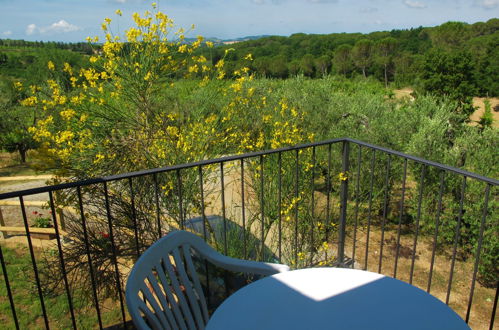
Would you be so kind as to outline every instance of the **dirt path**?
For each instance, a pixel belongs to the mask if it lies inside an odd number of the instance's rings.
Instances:
[[[47,180],[53,176],[47,175],[40,175],[38,176],[32,176],[0,177],[0,193],[10,192],[46,186]],[[2,214],[4,222],[6,226],[23,226],[22,214],[18,203],[20,199],[16,198],[10,198],[1,201],[0,210]],[[30,195],[24,197],[23,199],[26,203],[26,213],[29,219],[33,218],[33,213],[36,212],[44,214],[48,212],[43,205],[44,204],[48,205],[48,201],[49,197],[47,193]]]
[[[414,90],[408,87],[404,88],[395,90],[394,91],[395,96],[397,99],[408,98],[411,100],[414,100],[414,98],[412,95],[412,94]]]
[[[479,108],[470,116],[471,122],[472,120],[472,125],[477,125],[477,123],[480,119],[485,111],[485,107],[484,102],[487,98],[479,97],[474,97],[473,100],[473,105]],[[494,111],[495,107],[499,106],[499,98],[488,98],[489,99],[491,106],[492,113],[494,121],[492,125],[493,127],[498,128],[499,128],[499,112]]]
[[[54,177],[51,175],[26,175],[24,176],[17,176],[11,177],[13,176],[4,177],[0,177],[0,182],[13,181],[18,181],[33,180],[35,181],[48,180]]]

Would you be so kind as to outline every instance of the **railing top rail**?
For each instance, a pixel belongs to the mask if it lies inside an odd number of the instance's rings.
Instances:
[[[394,155],[412,160],[416,162],[442,169],[446,171],[453,172],[463,176],[479,180],[494,186],[499,185],[499,180],[491,178],[428,160],[364,142],[358,140],[347,138],[338,138],[318,142],[303,144],[275,149],[228,156],[206,160],[164,167],[160,168],[150,169],[90,179],[54,185],[9,192],[0,194],[0,200],[49,192],[53,191],[73,188],[107,182],[150,175],[201,166],[257,157],[263,155],[267,155],[294,150],[297,150],[342,142],[346,141]]]
[[[484,176],[471,172],[443,164],[428,160],[415,156],[396,151],[386,148],[378,146],[372,144],[357,140],[348,138],[344,138],[344,140],[373,149],[378,150],[383,152],[412,160],[416,162],[431,166],[442,169],[449,172],[453,172],[460,175],[479,180],[492,185],[495,186],[499,185],[499,180],[492,178]]]

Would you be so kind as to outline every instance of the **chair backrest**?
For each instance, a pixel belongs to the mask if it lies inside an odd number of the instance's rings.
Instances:
[[[175,231],[170,233],[156,242],[142,254],[135,264],[128,278],[126,288],[126,298],[128,309],[136,327],[140,329],[204,329],[209,317],[207,305],[199,277],[196,270],[191,253],[191,249],[195,250],[198,255],[215,265],[231,271],[269,275],[289,270],[287,266],[234,259],[221,255],[205,243],[200,237],[185,231]]]

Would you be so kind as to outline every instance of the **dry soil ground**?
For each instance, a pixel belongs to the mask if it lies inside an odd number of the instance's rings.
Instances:
[[[470,116],[471,124],[475,126],[482,116],[485,110],[484,100],[487,98],[481,97],[473,97],[473,105],[478,109]],[[493,118],[494,118],[493,127],[499,128],[499,111],[494,111],[495,107],[499,107],[499,98],[495,97],[488,98],[489,101],[490,101]],[[413,94],[413,89],[406,87],[398,90],[394,90],[395,97],[398,99],[407,98],[413,99],[412,92]]]

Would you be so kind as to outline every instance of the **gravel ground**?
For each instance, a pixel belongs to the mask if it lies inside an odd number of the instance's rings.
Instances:
[[[0,181],[0,193],[15,191],[46,186],[47,176],[40,176],[41,179],[16,181]],[[19,206],[4,205],[0,205],[0,209],[6,226],[23,226],[23,222],[21,210]],[[26,212],[29,220],[33,219],[33,212],[48,213],[48,210],[38,206],[26,206]],[[28,202],[35,201],[48,202],[48,194],[43,194],[25,196],[24,201]],[[13,198],[9,199],[0,201],[0,202],[9,201],[18,202],[19,198]]]

